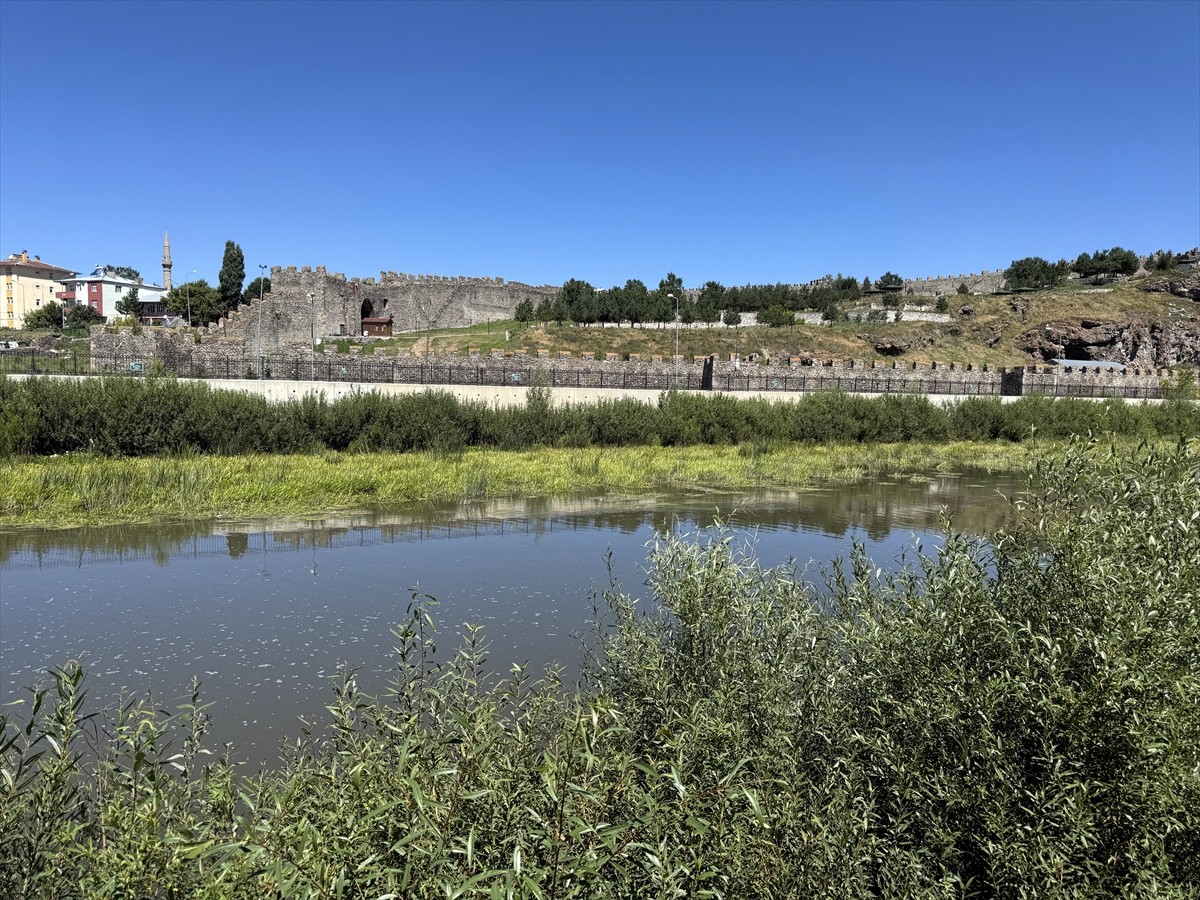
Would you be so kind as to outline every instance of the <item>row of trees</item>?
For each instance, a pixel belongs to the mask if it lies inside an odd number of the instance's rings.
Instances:
[[[1139,257],[1134,251],[1117,246],[1106,250],[1097,250],[1093,253],[1082,252],[1073,262],[1061,258],[1056,264],[1039,257],[1029,257],[1013,261],[1009,268],[1005,270],[1005,286],[1009,289],[1038,289],[1052,287],[1062,282],[1072,273],[1097,282],[1111,277],[1133,275],[1139,269]],[[1181,256],[1169,250],[1160,250],[1148,256],[1146,266],[1149,271],[1169,271],[1177,267]]]
[[[839,320],[843,303],[856,301],[873,288],[893,297],[885,299],[885,306],[903,290],[903,277],[889,270],[873,284],[869,276],[860,281],[846,275],[828,276],[808,285],[764,284],[726,287],[715,281],[706,282],[698,291],[686,289],[680,277],[669,272],[654,291],[635,278],[607,290],[599,290],[586,281],[571,278],[555,296],[536,305],[528,298],[517,306],[517,321],[569,321],[584,324],[628,322],[634,324],[674,322],[677,313],[683,324],[697,322],[737,324],[743,312],[755,312],[760,323],[776,326],[791,324],[799,310],[819,312],[827,319]],[[1037,256],[1013,261],[1004,274],[1007,289],[1038,289],[1057,286],[1073,272],[1095,280],[1137,272],[1139,262],[1137,254],[1123,247],[1080,254],[1074,261],[1060,260],[1055,264]],[[1168,250],[1150,255],[1147,266],[1153,270],[1173,269],[1180,257]],[[958,285],[958,294],[970,293],[966,284]]]
[[[754,312],[780,324],[791,324],[796,310],[818,311],[828,318],[836,318],[839,303],[858,299],[873,286],[869,277],[860,281],[850,276],[829,276],[811,285],[768,284],[728,287],[710,280],[697,290],[688,290],[677,275],[669,272],[653,291],[640,280],[630,279],[622,286],[600,291],[586,281],[575,279],[568,280],[555,296],[535,305],[529,297],[517,305],[516,319],[523,322],[552,321],[560,324],[569,321],[585,325],[628,322],[632,325],[674,322],[677,313],[683,323],[709,323],[740,324],[742,312]],[[884,291],[899,291],[904,282],[899,275],[888,272],[875,284]]]

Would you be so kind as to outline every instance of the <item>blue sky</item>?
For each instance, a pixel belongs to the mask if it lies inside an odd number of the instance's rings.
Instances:
[[[226,239],[242,245],[249,281],[259,265],[321,265],[356,277],[382,271],[504,277],[541,285],[579,277],[604,288],[637,277],[653,285],[670,269],[688,284],[802,282],[829,273],[918,277],[998,268],[1028,254],[1056,258],[1119,244],[1142,252],[1200,244],[1200,3],[483,3],[56,3],[3,0],[0,9],[0,256],[26,249],[57,265],[84,271],[97,263],[130,264],[157,282],[163,227],[170,228],[176,283],[196,272],[215,283]]]

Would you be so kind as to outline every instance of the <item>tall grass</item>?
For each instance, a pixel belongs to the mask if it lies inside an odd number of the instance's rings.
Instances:
[[[630,494],[685,488],[736,490],[759,486],[797,488],[816,483],[849,483],[869,476],[966,470],[1015,471],[1032,468],[1051,448],[1044,442],[1015,444],[927,443],[815,446],[762,442],[735,446],[647,446],[505,451],[472,449],[455,452],[344,454],[329,452],[293,455],[201,456],[118,458],[86,455],[0,460],[0,520],[14,524],[59,526],[188,517],[296,514],[408,501],[476,500],[510,496],[552,496],[607,492]]]
[[[949,407],[937,407],[921,396],[900,396],[871,399],[831,392],[808,395],[793,403],[666,392],[655,407],[626,399],[574,406],[554,406],[546,389],[533,388],[524,407],[496,408],[435,392],[387,398],[371,393],[330,402],[319,396],[274,405],[259,397],[164,379],[88,379],[78,382],[37,379],[14,381],[0,377],[0,455],[46,455],[87,452],[108,456],[156,456],[174,454],[310,453],[316,451],[453,451],[474,447],[514,450],[541,447],[722,445],[759,441],[850,443],[962,440],[1025,440],[1032,435],[1059,439],[1091,432],[1133,437],[1174,436],[1200,434],[1200,408],[1183,396],[1158,406],[1029,397],[1008,405],[991,398],[970,398]]]
[[[951,532],[896,577],[884,576],[857,548],[817,591],[788,568],[762,569],[742,542],[719,529],[695,538],[660,535],[651,550],[651,600],[637,601],[615,585],[602,599],[607,620],[589,646],[583,682],[570,690],[552,673],[490,672],[486,638],[470,626],[450,659],[438,656],[431,602],[417,596],[397,629],[393,677],[383,697],[363,696],[351,671],[338,678],[323,726],[306,726],[276,771],[247,774],[203,746],[207,716],[196,687],[170,715],[139,699],[95,715],[84,704],[82,669],[68,662],[0,730],[0,895],[15,897],[212,897],[817,898],[1196,896],[1200,881],[1200,462],[1195,446],[1130,454],[1083,446],[1040,474],[1044,495],[1031,501],[1017,528],[982,544]]]

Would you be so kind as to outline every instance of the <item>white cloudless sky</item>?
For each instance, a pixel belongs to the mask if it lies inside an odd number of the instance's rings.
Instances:
[[[694,285],[806,281],[831,272],[876,278],[887,269],[911,278],[1000,268],[1033,254],[1055,259],[1118,244],[1142,252],[1200,244],[1200,3],[442,3],[55,3],[3,0],[0,17],[0,256],[26,250],[66,269],[87,270],[99,263],[133,266],[157,283],[163,228],[170,228],[176,283],[192,272],[215,283],[226,239],[243,247],[248,281],[265,265],[319,265],[357,277],[386,271],[494,277],[540,284],[581,277],[603,288],[637,277],[654,286],[668,270]]]

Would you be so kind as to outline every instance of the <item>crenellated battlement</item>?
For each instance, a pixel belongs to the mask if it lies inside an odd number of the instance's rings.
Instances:
[[[325,266],[286,266],[273,266],[270,273],[273,291],[278,281],[286,283],[299,279],[306,275],[312,275],[347,284],[357,283],[371,285],[397,282],[436,285],[479,286],[503,286],[543,291],[556,291],[559,287],[551,285],[529,285],[521,282],[507,280],[500,276],[484,276],[417,274],[385,270],[381,271],[377,279],[373,276],[353,276],[349,278],[340,272],[330,274]]]
[[[980,272],[954,275],[940,275],[904,280],[904,291],[907,293],[929,295],[947,295],[956,293],[960,285],[965,285],[970,293],[993,293],[1003,288],[1004,279],[1004,269],[991,270],[985,269]]]

